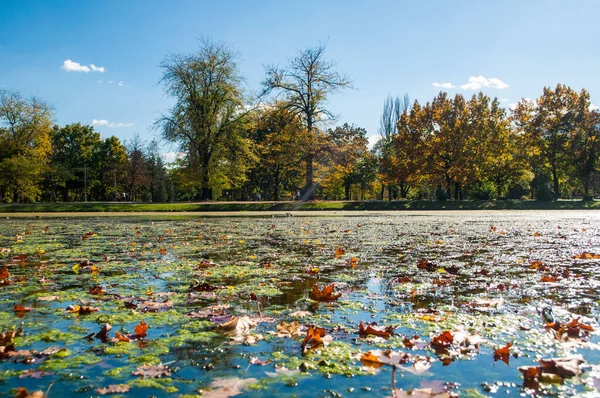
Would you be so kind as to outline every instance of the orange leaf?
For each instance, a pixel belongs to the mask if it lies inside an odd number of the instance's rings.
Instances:
[[[311,325],[310,325],[307,331],[307,333],[302,343],[302,347],[303,351],[306,350],[307,345],[310,345],[312,347],[316,347],[324,344],[322,339],[326,334],[325,329]]]
[[[134,327],[134,331],[137,336],[141,338],[142,337],[146,337],[147,335],[146,330],[147,332],[147,324],[143,321],[141,321],[138,325]]]
[[[508,365],[509,364],[510,348],[512,344],[513,343],[509,342],[503,347],[495,349],[494,357],[494,361],[501,360],[507,364]]]
[[[345,254],[345,250],[343,248],[339,247],[336,249],[335,256],[337,258],[338,258],[344,255]]]
[[[333,283],[320,290],[317,285],[314,285],[310,294],[310,298],[316,301],[333,301],[338,299],[342,295],[339,293],[334,293],[334,285]]]
[[[130,342],[131,340],[130,338],[125,335],[122,334],[117,331],[114,333],[116,334],[116,338],[120,341],[125,342]]]
[[[10,275],[6,266],[5,264],[4,266],[1,270],[0,268],[0,279],[5,279],[9,278],[9,274]]]

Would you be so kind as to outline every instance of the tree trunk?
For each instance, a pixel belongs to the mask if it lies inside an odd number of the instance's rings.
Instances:
[[[558,174],[557,170],[556,163],[552,163],[552,171],[553,183],[554,187],[553,194],[554,200],[558,199],[560,195],[559,188],[559,183]]]
[[[313,182],[314,168],[314,156],[315,155],[311,154],[306,156],[306,184],[301,200],[306,201],[312,200],[314,196],[315,187]]]
[[[382,200],[383,202],[384,198],[385,186],[383,183],[381,186],[380,200]]]
[[[350,190],[351,184],[347,183],[344,184],[345,194],[345,200],[348,201],[350,200]]]
[[[401,181],[399,184],[400,190],[400,196],[402,199],[406,199],[409,191],[409,185],[405,181]]]

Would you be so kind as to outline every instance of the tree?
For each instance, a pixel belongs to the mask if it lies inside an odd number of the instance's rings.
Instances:
[[[329,185],[334,185],[339,181],[343,188],[345,200],[350,200],[350,191],[352,184],[363,181],[360,170],[364,165],[361,161],[367,156],[371,155],[368,149],[367,131],[363,128],[345,123],[345,124],[327,132],[331,141],[328,159],[330,169],[327,178]]]
[[[159,142],[153,139],[146,147],[146,164],[148,180],[148,194],[149,192],[151,202],[166,202],[168,199],[168,192],[169,176],[159,149]]]
[[[134,202],[139,198],[141,187],[147,183],[148,179],[146,165],[146,160],[144,150],[144,145],[138,134],[135,134],[132,140],[126,144],[128,159],[126,168],[127,178],[126,189],[130,200]]]
[[[600,112],[596,111],[587,111],[581,124],[573,132],[569,141],[569,154],[572,161],[575,179],[583,185],[583,190],[584,200],[591,200],[590,191],[589,193],[592,177],[597,168],[598,161],[598,157],[600,153]]]
[[[129,162],[127,149],[116,136],[111,136],[100,143],[98,150],[94,154],[94,161],[93,174],[97,183],[95,187],[95,198],[102,200],[116,200],[124,192],[128,179],[128,166]]]
[[[80,200],[87,199],[87,188],[93,185],[90,178],[94,173],[91,172],[92,166],[102,143],[100,135],[92,126],[76,123],[67,125],[63,127],[55,126],[52,132],[52,139],[53,155],[51,161],[51,166],[56,179],[56,185],[62,189],[62,198],[65,203],[71,199],[71,191],[75,191],[75,194],[79,193]]]
[[[246,161],[253,156],[251,152],[251,143],[244,134],[244,118],[246,114],[241,86],[242,79],[239,73],[235,53],[224,44],[202,39],[199,50],[193,54],[176,54],[168,56],[161,64],[163,75],[161,81],[167,93],[175,98],[175,104],[167,115],[159,119],[158,124],[167,140],[178,143],[185,154],[184,164],[192,174],[199,178],[197,184],[201,190],[200,199],[211,199],[214,188],[243,180]]]
[[[545,86],[542,96],[534,102],[523,99],[517,105],[512,116],[517,125],[524,133],[532,152],[541,164],[533,167],[538,170],[540,166],[548,167],[552,177],[554,199],[558,199],[560,195],[560,180],[567,172],[568,159],[567,154],[567,143],[571,134],[584,123],[585,115],[589,107],[589,95],[584,89],[579,94],[569,87],[559,83],[554,90]]]
[[[293,113],[282,102],[276,102],[257,111],[257,126],[253,136],[259,159],[250,175],[249,181],[254,188],[260,190],[265,198],[270,198],[275,201],[279,200],[281,189],[287,189],[294,193],[298,187],[302,170],[300,166],[302,159],[303,143],[305,136],[305,129],[302,125],[300,117]]]
[[[53,114],[51,107],[38,98],[34,97],[27,99],[22,97],[20,93],[6,90],[0,90],[0,200],[7,200],[7,194],[12,193],[12,201],[16,202],[24,200],[33,201],[41,194],[40,182],[47,165],[52,148],[50,142],[50,135]]]
[[[387,183],[388,189],[388,197],[391,201],[395,196],[395,190],[394,185],[398,182],[393,173],[392,144],[398,132],[398,123],[403,113],[410,109],[410,100],[408,94],[405,94],[403,98],[399,96],[393,97],[389,94],[385,99],[382,113],[380,121],[379,133],[381,137],[379,146],[377,152],[380,158],[379,174],[383,182],[381,195],[383,200],[383,190]],[[407,189],[401,186],[401,196],[406,198]]]
[[[351,86],[350,79],[334,70],[335,64],[325,59],[326,44],[320,44],[300,52],[289,60],[289,65],[285,68],[280,68],[276,66],[266,66],[265,71],[267,76],[263,82],[264,94],[274,91],[284,96],[287,108],[295,114],[301,116],[307,132],[307,138],[304,144],[304,159],[306,166],[305,185],[303,199],[308,200],[312,198],[315,190],[314,179],[314,163],[322,138],[314,125],[320,120],[333,119],[334,115],[323,106],[328,96],[340,90]]]

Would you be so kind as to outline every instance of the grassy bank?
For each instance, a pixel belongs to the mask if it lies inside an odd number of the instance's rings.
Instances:
[[[433,201],[370,201],[366,202],[358,201],[304,202],[215,202],[193,203],[115,203],[111,202],[65,203],[7,204],[0,204],[0,213],[29,212],[33,213],[62,212],[211,212],[260,211],[285,211],[352,210],[356,211],[365,210],[507,210],[537,210],[600,209],[600,202],[566,201],[542,202],[523,200],[502,200],[498,201],[447,201],[443,202]]]

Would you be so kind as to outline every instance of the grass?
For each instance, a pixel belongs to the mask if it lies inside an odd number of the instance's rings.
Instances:
[[[0,213],[23,213],[72,212],[229,212],[276,211],[307,211],[330,210],[338,211],[351,210],[355,211],[368,210],[374,211],[395,210],[567,210],[600,209],[600,201],[578,201],[562,200],[550,202],[542,202],[527,200],[469,201],[429,201],[419,200],[417,201],[324,201],[302,202],[210,202],[188,203],[117,203],[113,202],[61,203],[5,204],[0,204]]]

